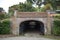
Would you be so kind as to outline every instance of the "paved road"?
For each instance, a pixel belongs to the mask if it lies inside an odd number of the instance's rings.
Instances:
[[[0,40],[53,40],[55,39],[51,39],[42,37],[26,37],[20,36],[22,37],[14,37],[4,38],[0,38]]]

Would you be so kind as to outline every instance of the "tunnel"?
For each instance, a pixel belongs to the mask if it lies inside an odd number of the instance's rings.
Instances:
[[[19,33],[22,34],[23,33],[24,34],[28,32],[34,32],[32,33],[36,32],[34,33],[40,33],[38,34],[44,35],[44,23],[40,21],[34,20],[26,20],[28,21],[24,21],[20,23],[19,28]]]

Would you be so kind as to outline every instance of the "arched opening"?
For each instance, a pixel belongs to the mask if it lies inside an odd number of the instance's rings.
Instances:
[[[39,33],[43,35],[44,35],[44,24],[42,22],[35,20],[27,20],[29,21],[25,21],[20,24],[19,32],[25,34],[23,33],[32,32]]]

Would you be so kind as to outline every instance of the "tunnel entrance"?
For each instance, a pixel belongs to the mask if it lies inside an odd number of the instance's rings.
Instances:
[[[20,26],[19,31],[21,35],[23,33],[24,34],[28,32],[30,33],[32,33],[30,32],[37,33],[44,35],[44,24],[42,22],[34,20],[27,20],[29,21],[25,21],[20,24]]]

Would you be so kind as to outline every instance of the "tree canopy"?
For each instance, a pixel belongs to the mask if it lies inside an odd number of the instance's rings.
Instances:
[[[12,13],[13,13],[16,8],[18,11],[25,12],[31,12],[36,11],[42,9],[40,8],[41,4],[45,4],[43,0],[43,3],[42,0],[37,0],[39,1],[35,0],[26,0],[26,2],[25,3],[21,3],[21,1],[19,4],[11,6],[10,8],[9,6],[9,12]],[[32,6],[34,4],[38,5],[38,9]]]
[[[39,1],[35,0],[26,0],[26,2],[25,3],[21,3],[21,1],[19,4],[11,6],[10,8],[9,6],[9,10],[10,16],[13,12],[14,14],[14,10],[17,10],[21,12],[29,12],[38,11],[39,9],[39,13],[41,10],[42,12],[48,10],[56,10],[57,8],[56,4],[57,6],[56,1],[57,0],[37,0]],[[36,6],[38,5],[38,7],[36,7],[32,6],[34,3],[35,5]],[[42,4],[44,4],[44,7],[41,7]]]
[[[23,12],[29,12],[36,11],[34,7],[33,7],[31,3],[21,3],[21,1],[18,5],[14,5],[10,7],[9,6],[9,11],[17,10]]]
[[[37,0],[39,1],[35,0],[27,0],[27,2],[29,2],[33,4],[34,4],[35,1],[36,5],[38,5],[39,8],[41,5],[42,4],[46,5],[47,4],[52,4],[50,5],[54,8],[52,9],[55,10],[57,9],[57,3],[59,4],[59,2],[58,2],[56,3],[57,0]],[[60,0],[58,0],[58,1],[59,1]],[[34,2],[33,3],[33,1],[34,1]],[[36,2],[37,2],[37,3],[36,4]]]
[[[32,12],[36,11],[36,8],[31,5],[33,4],[29,3],[22,3],[20,2],[19,4],[11,6],[10,8],[9,6],[9,13],[10,17],[12,14],[13,16],[14,10],[17,10],[21,12]]]
[[[33,7],[31,3],[20,3],[18,6],[18,11],[27,12],[29,12],[36,11],[34,7]]]

